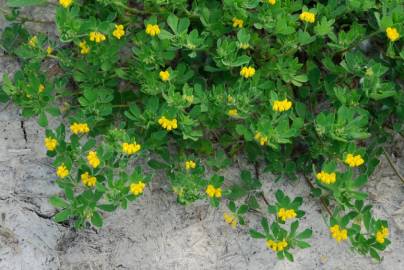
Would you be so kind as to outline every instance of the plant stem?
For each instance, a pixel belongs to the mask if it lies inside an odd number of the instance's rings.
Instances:
[[[404,183],[404,177],[403,177],[395,166],[392,160],[391,159],[391,158],[385,149],[383,147],[383,151],[384,155],[386,158],[389,164],[399,179]]]
[[[324,199],[325,198],[320,197],[320,201],[325,209],[328,213],[331,217],[332,216],[332,212],[330,208],[328,206]],[[315,189],[314,185],[312,183],[306,175],[303,175],[304,179],[305,177],[306,182],[310,187],[311,189]]]
[[[255,176],[258,181],[260,176],[259,171],[259,163],[257,162],[254,163]],[[263,192],[260,192],[260,195],[267,206],[269,205],[269,202],[265,196]]]

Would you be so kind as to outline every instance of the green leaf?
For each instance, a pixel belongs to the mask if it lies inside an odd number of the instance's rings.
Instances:
[[[255,230],[252,229],[249,231],[252,238],[259,239],[264,239],[265,237],[266,236],[261,233]]]
[[[10,7],[22,7],[31,6],[42,5],[47,3],[47,0],[7,0],[7,5]]]
[[[91,219],[91,223],[97,227],[101,227],[103,224],[103,220],[100,214],[96,211],[95,212],[94,211]]]
[[[148,162],[148,166],[154,169],[168,169],[171,167],[167,164],[153,159]]]
[[[49,201],[50,204],[57,208],[67,208],[69,205],[66,201],[59,197],[55,196],[54,196],[50,198]]]
[[[97,205],[98,208],[104,211],[111,212],[115,211],[117,207],[116,205],[110,204],[100,204],[102,205]]]
[[[284,251],[284,254],[287,259],[292,262],[294,261],[293,255],[287,251]]]
[[[67,220],[71,215],[71,210],[69,209],[65,209],[54,216],[53,219],[56,222],[61,222]]]
[[[248,210],[249,209],[248,205],[244,204],[245,205],[241,205],[237,212],[237,214],[241,215],[245,214]]]
[[[231,200],[236,200],[241,198],[247,195],[247,191],[243,188],[237,185],[236,185],[229,187],[229,193],[225,197]]]
[[[371,257],[377,260],[378,261],[382,260],[381,259],[380,255],[378,253],[375,249],[371,248],[369,250]]]
[[[265,233],[268,234],[269,234],[269,226],[268,222],[266,218],[262,218],[261,221],[261,225],[263,228]]]
[[[46,114],[43,112],[41,112],[38,119],[38,124],[42,127],[46,127],[48,124],[48,120]]]
[[[307,229],[297,235],[296,238],[299,239],[306,239],[311,237],[312,235],[312,231],[311,229]]]
[[[300,248],[302,249],[309,248],[311,245],[308,243],[304,241],[301,241],[295,240],[295,244]]]
[[[171,29],[174,33],[177,33],[177,29],[179,20],[178,17],[173,14],[170,14],[167,19],[167,23]]]

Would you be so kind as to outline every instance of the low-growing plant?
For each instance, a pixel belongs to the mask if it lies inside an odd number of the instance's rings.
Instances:
[[[377,166],[384,144],[396,133],[403,134],[404,100],[402,75],[404,55],[400,33],[404,32],[404,12],[402,0],[291,1],[287,0],[200,0],[196,1],[174,0],[60,0],[56,8],[55,24],[58,38],[54,39],[42,33],[31,33],[23,27],[30,19],[20,15],[21,7],[47,3],[47,0],[7,0],[7,7],[1,9],[9,23],[2,33],[0,42],[3,52],[20,60],[21,68],[12,76],[4,75],[0,95],[1,102],[10,100],[21,108],[23,117],[37,116],[39,125],[46,128],[45,146],[53,162],[58,185],[65,194],[50,198],[50,203],[61,210],[53,217],[56,222],[74,223],[76,229],[91,225],[102,226],[104,212],[111,212],[140,198],[153,177],[153,170],[163,171],[179,203],[186,205],[201,199],[208,200],[215,207],[225,200],[228,207],[223,220],[234,228],[241,226],[254,227],[249,218],[252,213],[261,216],[261,228],[250,228],[251,237],[264,239],[268,248],[276,253],[279,259],[293,260],[292,248],[309,248],[307,240],[313,234],[311,229],[299,230],[299,219],[305,214],[300,208],[303,202],[301,196],[292,200],[278,189],[273,200],[267,200],[259,175],[260,170],[277,176],[277,181],[307,181],[312,191],[312,197],[323,204],[331,237],[338,242],[349,240],[354,250],[381,261],[380,253],[390,244],[388,222],[372,216],[371,205],[365,205],[368,194],[362,189]],[[241,155],[256,168],[255,176],[243,169],[238,183],[222,177],[223,170],[235,163]],[[50,116],[60,121],[57,127],[48,123]]]

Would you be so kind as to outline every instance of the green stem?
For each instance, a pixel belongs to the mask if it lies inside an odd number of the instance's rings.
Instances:
[[[383,151],[384,155],[386,158],[389,164],[399,179],[404,183],[404,178],[400,173],[394,164],[386,150],[383,147]]]

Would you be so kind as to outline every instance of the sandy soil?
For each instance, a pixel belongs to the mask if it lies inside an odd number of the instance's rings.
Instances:
[[[303,207],[307,214],[301,223],[303,227],[311,227],[313,231],[312,248],[296,251],[294,263],[277,260],[272,252],[266,249],[265,242],[249,238],[246,228],[231,229],[222,219],[224,208],[213,209],[205,201],[186,207],[176,204],[173,194],[167,193],[158,184],[146,190],[143,197],[126,209],[105,216],[105,226],[97,231],[92,229],[76,232],[69,228],[54,223],[50,218],[56,212],[47,202],[48,197],[59,192],[54,183],[54,172],[42,146],[44,134],[34,119],[22,119],[17,108],[11,105],[0,104],[0,270],[44,270],[48,269],[77,270],[97,269],[101,270],[127,269],[134,270],[185,270],[232,269],[236,270],[287,269],[368,269],[382,269],[391,270],[404,269],[404,234],[404,206],[403,195],[404,187],[384,159],[366,188],[370,194],[370,200],[374,205],[375,214],[390,221],[392,244],[384,254],[384,260],[380,264],[351,252],[347,244],[337,244],[330,237],[324,221],[325,215],[318,202],[309,197],[309,190],[304,181],[274,183],[270,174],[263,174],[261,178],[267,198],[273,203],[273,191],[281,187],[290,196],[303,196],[305,200]],[[404,175],[404,140],[398,138],[387,148],[400,171]],[[0,74],[13,72],[18,66],[13,60],[0,54]],[[41,19],[53,17],[53,11],[47,8],[24,11]],[[238,179],[240,168],[234,166],[222,173],[227,179]],[[39,31],[51,31],[52,27],[32,24],[29,28]],[[249,227],[256,227],[256,219],[253,215]],[[6,25],[0,16],[0,29]],[[247,169],[247,165],[241,162],[241,167]],[[0,0],[0,7],[5,2]]]

